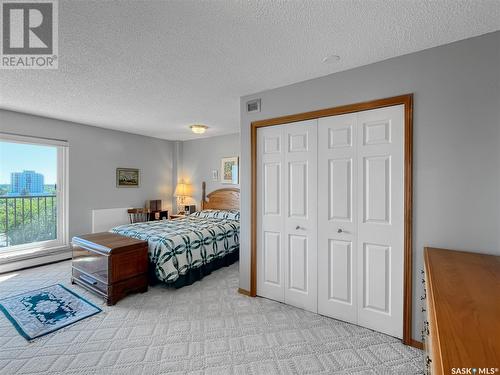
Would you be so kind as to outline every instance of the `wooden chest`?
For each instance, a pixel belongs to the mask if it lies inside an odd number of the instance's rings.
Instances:
[[[148,242],[106,232],[79,236],[72,239],[72,282],[84,287],[102,297],[106,300],[108,305],[113,305],[128,294],[135,292],[146,292],[148,287]]]

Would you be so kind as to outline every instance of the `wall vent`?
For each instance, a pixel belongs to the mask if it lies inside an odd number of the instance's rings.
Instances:
[[[247,113],[260,112],[261,108],[261,99],[253,99],[255,100],[251,100],[246,103],[246,107]]]

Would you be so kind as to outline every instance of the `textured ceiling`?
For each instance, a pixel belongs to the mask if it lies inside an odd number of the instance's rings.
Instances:
[[[202,123],[211,127],[205,136],[239,132],[239,96],[297,82],[482,34],[500,29],[500,0],[469,1],[389,0],[359,1],[126,1],[91,1],[59,0],[59,70],[0,70],[0,108],[9,109],[167,139],[182,140],[196,138],[187,127],[193,123]],[[341,55],[340,62],[322,63],[324,57],[332,54]]]

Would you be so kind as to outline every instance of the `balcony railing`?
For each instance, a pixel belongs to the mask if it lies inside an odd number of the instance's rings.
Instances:
[[[0,248],[36,242],[57,239],[57,220],[56,216],[57,212],[57,202],[56,195],[49,195],[17,196],[0,196]]]

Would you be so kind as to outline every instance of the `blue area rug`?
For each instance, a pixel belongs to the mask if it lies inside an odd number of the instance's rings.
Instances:
[[[47,287],[27,292],[0,300],[0,309],[12,323],[20,334],[28,340],[32,340],[50,333],[103,311],[96,306],[60,284],[56,284]]]

